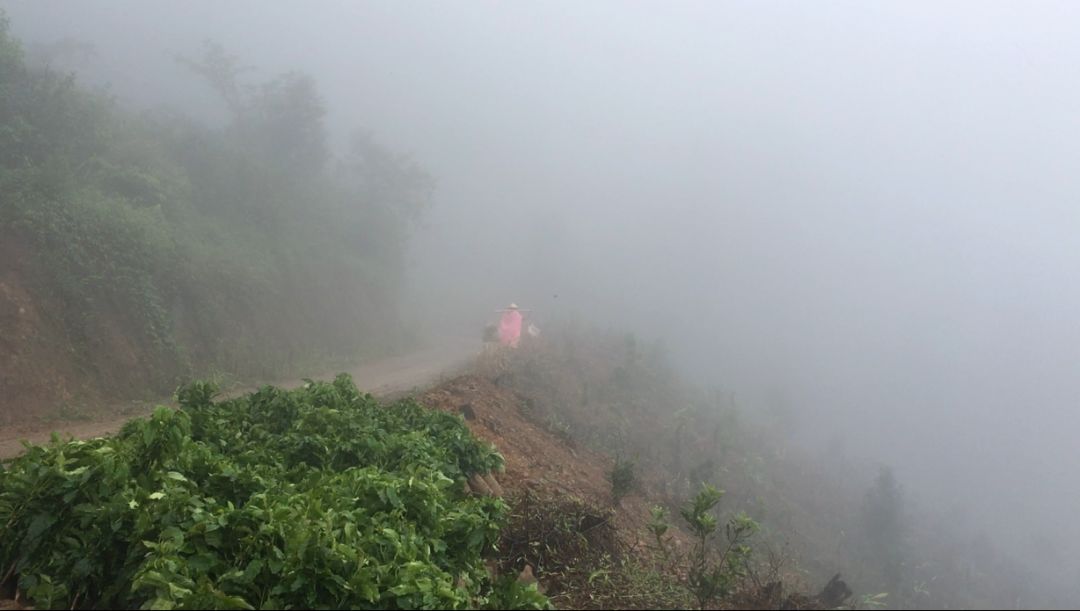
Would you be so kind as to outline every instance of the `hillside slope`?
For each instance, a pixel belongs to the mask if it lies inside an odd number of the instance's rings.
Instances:
[[[613,456],[575,440],[575,436],[540,420],[532,400],[513,388],[500,386],[493,377],[472,373],[448,381],[418,396],[424,406],[462,416],[475,436],[492,444],[505,458],[505,472],[498,478],[511,506],[512,521],[504,533],[496,558],[501,571],[527,571],[539,579],[554,604],[561,608],[685,608],[698,606],[686,581],[695,542],[682,523],[672,517],[661,547],[649,529],[654,507],[668,506],[676,516],[683,501],[673,502],[669,494],[671,476],[662,469],[637,466],[637,482],[625,497],[615,500],[610,476],[617,462]],[[835,607],[847,601],[842,588],[826,597],[806,595],[807,581],[778,562],[755,561],[740,578],[735,592],[720,602],[723,607],[756,608],[808,608]],[[491,374],[483,356],[476,369]]]
[[[670,553],[681,540],[681,553],[689,552],[688,523],[679,515],[705,483],[727,491],[714,512],[721,524],[744,515],[760,524],[760,532],[748,541],[753,556],[735,591],[721,604],[742,607],[811,606],[825,604],[805,593],[817,591],[837,607],[835,596],[844,592],[832,579],[838,572],[854,594],[848,603],[873,606],[885,600],[890,608],[981,608],[1067,606],[1052,585],[993,543],[993,536],[906,506],[904,487],[886,467],[876,477],[859,478],[863,465],[837,459],[826,447],[817,452],[790,446],[782,423],[744,410],[724,394],[698,390],[678,379],[658,345],[645,345],[628,335],[615,335],[578,326],[548,326],[544,337],[512,353],[492,354],[477,361],[476,375],[451,382],[426,394],[422,400],[433,407],[476,416],[468,422],[475,435],[493,442],[507,457],[508,488],[547,490],[547,497],[583,499],[602,513],[609,509],[623,558],[636,559],[630,565],[590,560],[584,579],[570,580],[557,591],[578,606],[593,606],[599,600],[614,607],[632,607],[644,599],[663,608],[686,594],[686,565],[657,563],[649,527],[654,504],[667,509],[671,526],[677,529]],[[632,462],[638,486],[620,504],[613,503],[610,475],[616,462]],[[594,593],[596,570],[619,583],[614,592]],[[598,597],[581,600],[580,592]],[[635,587],[647,583],[646,593]]]

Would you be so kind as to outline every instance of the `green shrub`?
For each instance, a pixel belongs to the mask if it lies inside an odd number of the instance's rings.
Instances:
[[[709,485],[703,485],[702,489],[680,512],[696,539],[690,562],[687,581],[689,588],[703,608],[709,601],[730,596],[740,577],[745,576],[751,549],[745,544],[761,527],[743,512],[734,516],[725,525],[726,546],[718,556],[712,553],[710,542],[718,527],[718,520],[712,511],[725,493]]]
[[[656,549],[660,552],[665,561],[669,559],[668,543],[670,540],[670,536],[665,536],[671,525],[668,521],[669,513],[667,509],[659,505],[655,505],[650,510],[650,518],[646,526],[649,531],[653,536]]]
[[[426,410],[410,399],[387,408],[359,392],[346,375],[331,383],[313,382],[291,392],[269,386],[242,398],[213,403],[214,387],[199,383],[179,391],[180,411],[159,408],[151,418],[132,421],[115,437],[31,447],[0,474],[0,566],[16,568],[19,588],[38,607],[169,608],[455,608],[486,606],[493,595],[501,603],[540,609],[545,599],[534,592],[494,590],[480,556],[497,542],[508,509],[500,499],[467,496],[462,487],[468,475],[501,467],[501,457],[489,446],[476,442],[458,416]]]

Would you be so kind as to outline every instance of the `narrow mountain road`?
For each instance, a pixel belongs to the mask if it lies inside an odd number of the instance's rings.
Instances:
[[[382,397],[405,393],[438,383],[443,378],[461,373],[480,350],[480,342],[458,339],[444,339],[432,347],[402,356],[386,358],[361,365],[348,371],[361,390]],[[149,413],[152,409],[148,407],[136,412],[102,420],[52,423],[38,427],[21,427],[13,429],[0,429],[0,459],[8,459],[22,453],[22,440],[40,444],[48,441],[54,431],[64,438],[69,436],[79,439],[87,439],[115,433],[129,420]],[[266,382],[277,386],[294,389],[304,383],[302,378]],[[222,395],[226,397],[236,396],[252,391],[254,387],[230,389]],[[341,371],[331,371],[310,378],[320,380],[331,380]],[[163,399],[158,404],[172,404],[171,399]]]

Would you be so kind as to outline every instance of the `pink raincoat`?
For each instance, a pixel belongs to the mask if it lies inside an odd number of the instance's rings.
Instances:
[[[503,312],[499,326],[499,337],[501,345],[512,347],[517,347],[520,340],[522,321],[522,314],[517,310],[511,309]]]

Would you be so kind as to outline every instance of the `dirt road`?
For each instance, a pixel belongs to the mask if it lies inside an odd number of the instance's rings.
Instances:
[[[381,397],[410,392],[439,382],[443,378],[462,372],[480,349],[480,342],[457,339],[448,339],[439,341],[434,347],[402,356],[388,358],[362,365],[348,371],[360,389]],[[0,459],[12,458],[23,451],[22,441],[27,440],[34,443],[46,443],[54,431],[64,437],[70,436],[81,439],[93,438],[117,432],[129,419],[146,414],[151,408],[146,407],[133,412],[129,409],[124,415],[103,420],[62,422],[36,428],[0,429]],[[303,384],[302,378],[267,382],[274,385],[290,388]],[[229,390],[224,396],[236,396],[254,389],[249,387]],[[311,378],[321,380],[330,380],[340,371],[332,371]],[[164,399],[158,404],[170,404],[169,399]]]

